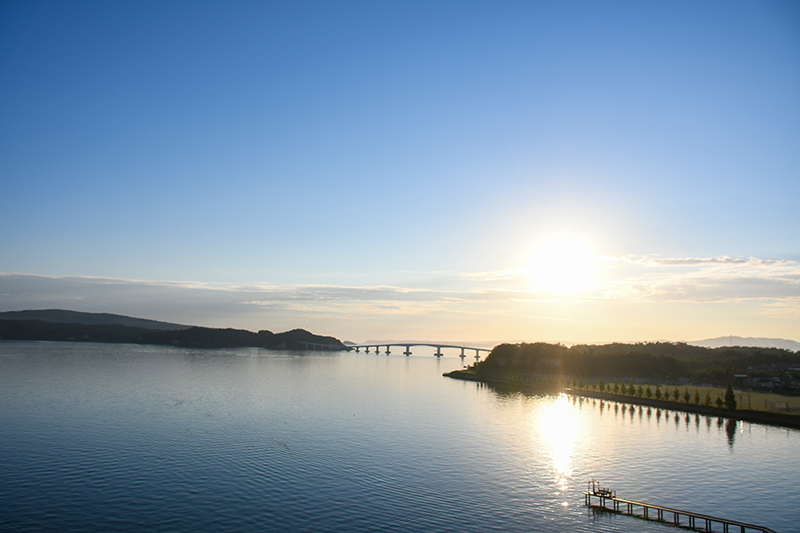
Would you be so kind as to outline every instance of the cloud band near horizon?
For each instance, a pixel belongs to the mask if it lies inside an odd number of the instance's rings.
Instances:
[[[585,335],[582,308],[607,309],[614,315],[624,308],[648,315],[655,304],[703,308],[726,317],[737,316],[744,322],[767,316],[780,320],[784,337],[795,337],[800,316],[800,262],[751,258],[623,258],[604,258],[594,290],[568,295],[553,295],[530,289],[530,280],[518,270],[499,273],[438,273],[433,279],[428,272],[418,277],[428,279],[418,287],[388,286],[284,285],[255,284],[237,285],[176,281],[154,281],[85,277],[64,277],[0,272],[0,310],[59,308],[90,312],[109,312],[186,324],[251,329],[290,329],[294,327],[340,328],[346,323],[347,336],[359,335],[359,323],[365,325],[363,336],[403,336],[411,318],[428,315],[428,335],[436,332],[436,323],[441,323],[443,335],[453,339],[459,322],[481,322],[484,337],[530,338],[532,331],[552,331],[552,324],[560,323],[561,336],[578,340]],[[517,317],[517,335],[507,327],[509,317]],[[646,338],[646,334],[630,331],[626,338]],[[692,330],[679,338],[693,337]],[[590,327],[594,339],[598,333]]]

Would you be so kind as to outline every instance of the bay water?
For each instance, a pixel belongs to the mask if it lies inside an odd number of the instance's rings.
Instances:
[[[609,403],[499,388],[442,377],[442,373],[461,367],[464,361],[456,356],[435,357],[422,350],[411,356],[355,353],[286,352],[257,349],[197,350],[156,346],[0,341],[0,531],[515,531],[574,532],[671,531],[670,526],[586,508],[582,493],[593,477],[622,497],[763,525],[782,532],[800,531],[800,431]]]

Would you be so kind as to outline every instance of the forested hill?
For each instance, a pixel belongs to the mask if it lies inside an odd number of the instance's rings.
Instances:
[[[107,313],[91,313],[58,309],[45,309],[43,310],[31,310],[0,312],[0,320],[12,319],[17,320],[41,320],[47,322],[70,324],[99,325],[119,325],[156,330],[177,330],[188,329],[193,326],[184,325]]]
[[[621,376],[664,379],[691,378],[710,383],[725,383],[737,374],[747,374],[755,371],[770,372],[791,372],[793,367],[800,367],[800,353],[776,348],[732,347],[708,348],[680,343],[659,342],[655,343],[592,345],[575,345],[569,348],[563,345],[542,343],[503,344],[496,346],[484,361],[476,365],[477,371],[548,372],[587,376]]]
[[[66,323],[58,321],[0,318],[0,339],[11,340],[75,341],[86,342],[151,344],[206,348],[239,347],[261,347],[273,349],[304,349],[302,342],[308,342],[345,347],[338,339],[328,336],[319,336],[302,329],[297,329],[277,334],[267,330],[262,330],[256,333],[245,330],[182,326],[178,329],[139,327],[118,323],[105,323],[106,317],[116,317],[133,320],[145,324],[153,322],[142,319],[133,319],[119,315],[102,315],[100,323]],[[84,322],[91,321],[92,317],[83,316]],[[70,312],[79,315],[93,315],[81,313]]]

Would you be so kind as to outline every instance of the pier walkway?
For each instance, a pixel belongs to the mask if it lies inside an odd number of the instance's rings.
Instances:
[[[680,527],[709,532],[714,531],[713,524],[721,524],[723,533],[731,533],[731,527],[738,528],[739,533],[745,533],[749,530],[765,533],[777,533],[773,530],[765,527],[742,522],[715,517],[698,513],[661,506],[617,497],[616,492],[606,488],[601,488],[597,480],[590,480],[588,486],[588,490],[584,492],[586,505],[603,509],[609,511],[634,516],[640,518],[667,523]],[[593,504],[593,498],[598,498],[599,502],[597,505]],[[610,508],[606,506],[606,502],[612,503]],[[672,518],[672,520],[666,520],[665,515]],[[683,517],[686,522],[680,522]],[[635,512],[640,508],[640,513]],[[625,506],[623,511],[621,504]]]

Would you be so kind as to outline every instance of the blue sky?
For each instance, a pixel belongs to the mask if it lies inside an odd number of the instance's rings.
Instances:
[[[800,10],[796,2],[1,2],[0,13],[0,310],[49,307],[112,312],[201,325],[279,330],[302,327],[348,339],[407,338],[474,340],[686,340],[732,334],[800,339]],[[528,266],[537,249],[559,239],[585,246],[595,270],[591,287],[554,294],[540,290]]]

